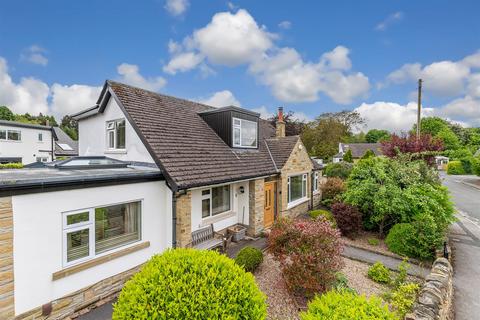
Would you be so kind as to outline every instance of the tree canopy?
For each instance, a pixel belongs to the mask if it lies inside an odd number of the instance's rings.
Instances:
[[[369,130],[365,136],[365,138],[366,142],[371,143],[376,143],[383,140],[387,140],[390,136],[391,135],[389,131],[388,130],[372,129],[370,130]]]
[[[290,111],[288,111],[284,116],[285,128],[285,132],[286,136],[289,136],[300,135],[302,131],[305,126],[305,122],[295,118],[295,116],[294,112]],[[275,127],[278,120],[278,114],[274,115],[267,120]]]
[[[0,106],[0,120],[6,120],[11,121],[15,120],[15,116],[13,112],[6,106]]]

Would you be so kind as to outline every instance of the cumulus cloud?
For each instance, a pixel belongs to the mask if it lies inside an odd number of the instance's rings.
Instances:
[[[281,22],[278,25],[279,28],[286,30],[291,29],[292,23],[290,21],[286,20]]]
[[[264,119],[268,119],[274,115],[274,113],[270,112],[267,108],[266,106],[262,106],[257,108],[252,108],[251,110],[260,114],[260,118]]]
[[[50,111],[55,115],[73,114],[81,110],[94,105],[100,94],[102,88],[101,86],[97,87],[93,86],[74,84],[70,86],[56,83],[51,86],[51,94],[52,98]]]
[[[211,106],[218,107],[233,106],[231,105],[240,107],[241,103],[237,100],[232,92],[228,90],[222,90],[224,91],[220,91],[213,93],[210,97],[203,99],[199,99],[200,102]]]
[[[183,52],[185,53],[180,53],[176,55],[169,61],[167,65],[163,67],[164,72],[174,75],[178,72],[184,72],[192,69],[198,66],[203,61],[204,57],[203,55],[192,52]]]
[[[467,95],[466,97],[460,98],[454,100],[442,107],[439,111],[441,114],[450,118],[462,120],[470,125],[480,126],[480,99]]]
[[[389,102],[378,101],[373,103],[363,103],[358,107],[353,110],[356,111],[366,120],[366,130],[375,128],[378,129],[384,129],[398,133],[404,131],[408,131],[416,123],[417,111],[417,104],[414,102],[410,102],[405,105]],[[422,110],[422,116],[433,116],[436,109],[423,107]]]
[[[47,50],[37,45],[33,45],[28,48],[24,50],[23,51],[21,55],[21,60],[29,62],[30,63],[45,66],[48,64],[48,59],[46,56]]]
[[[182,14],[188,9],[189,5],[189,1],[187,0],[167,0],[165,5],[165,9],[172,15],[174,16],[178,16]]]
[[[146,78],[139,73],[139,67],[136,65],[125,63],[123,63],[117,67],[117,73],[121,76],[119,80],[122,82],[148,90],[154,91],[158,91],[166,85],[166,80],[162,77]]]
[[[380,31],[384,31],[393,24],[398,22],[402,20],[404,16],[403,12],[399,11],[392,14],[391,14],[381,22],[376,25],[375,30]]]

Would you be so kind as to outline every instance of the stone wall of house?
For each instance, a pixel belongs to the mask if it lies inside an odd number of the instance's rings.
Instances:
[[[11,198],[9,197],[0,198],[0,319],[12,319],[14,315],[14,284],[13,261],[13,214]]]
[[[263,231],[264,227],[264,187],[265,179],[262,178],[249,181],[249,225],[247,229],[247,234],[250,236],[257,236]]]
[[[439,258],[433,264],[431,272],[426,278],[426,280],[420,292],[411,314],[406,316],[405,320],[449,320],[450,318],[453,296],[453,269],[449,261],[444,258]]]
[[[304,145],[299,139],[292,151],[289,158],[285,164],[281,171],[281,181],[280,185],[281,195],[279,203],[279,215],[284,216],[295,217],[309,210],[310,201],[308,201],[292,208],[288,209],[288,177],[291,175],[305,173],[309,175],[307,179],[307,194],[310,199],[311,195],[311,174],[313,167],[313,165]]]
[[[32,320],[55,319],[64,319],[85,308],[93,305],[101,300],[112,298],[120,292],[126,281],[130,279],[134,274],[138,272],[142,265],[136,267],[116,275],[103,280],[89,287],[77,291],[65,297],[52,301],[49,305],[40,306],[30,311],[15,317],[16,320]],[[2,319],[13,319],[11,318],[4,318],[0,317]]]
[[[191,199],[191,191],[187,191],[186,193],[181,195],[177,196],[176,211],[177,220],[176,221],[176,233],[177,247],[187,247],[191,245],[191,224],[192,220],[191,215],[192,210]]]

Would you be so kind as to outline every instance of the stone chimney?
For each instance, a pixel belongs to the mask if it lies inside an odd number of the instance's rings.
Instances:
[[[278,110],[278,119],[276,125],[276,137],[278,138],[285,137],[285,124],[284,120],[283,107],[279,107]]]

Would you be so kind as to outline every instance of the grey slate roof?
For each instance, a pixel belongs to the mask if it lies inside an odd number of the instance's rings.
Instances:
[[[56,156],[78,156],[78,141],[75,141],[68,136],[61,128],[57,127],[53,127],[53,129],[57,138],[55,142],[55,150],[54,152]],[[73,150],[65,150],[59,145],[61,144],[66,144],[70,146]]]
[[[343,143],[343,148],[344,152],[345,152],[350,149],[352,153],[353,158],[361,158],[367,151],[368,150],[372,150],[375,154],[377,156],[383,155],[382,151],[381,150],[381,144],[379,143]]]
[[[288,137],[267,139],[266,142],[267,144],[273,159],[278,169],[280,169],[284,166],[288,159],[295,145],[299,141],[299,136],[286,136]]]
[[[0,125],[28,128],[44,130],[51,131],[52,129],[52,127],[51,126],[47,126],[36,124],[27,123],[12,121],[4,120],[0,120]]]
[[[275,136],[275,129],[265,120],[259,119],[259,148],[254,150],[236,149],[229,147],[203,119],[199,116],[199,112],[216,109],[206,105],[156,93],[111,81],[106,81],[113,96],[124,110],[142,139],[174,190],[214,184],[274,174],[277,172],[264,140]]]

